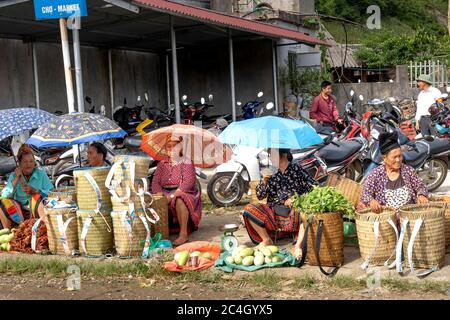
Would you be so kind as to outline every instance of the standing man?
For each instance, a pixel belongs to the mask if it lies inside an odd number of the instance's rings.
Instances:
[[[338,123],[341,127],[343,124],[343,120],[339,116],[336,104],[335,99],[332,95],[332,83],[328,81],[323,81],[321,85],[321,91],[319,95],[314,98],[310,111],[310,118],[317,121],[320,124],[326,127],[330,127],[334,129]]]
[[[432,86],[432,81],[430,75],[420,75],[417,80],[417,85],[421,91],[418,96],[417,105],[417,109],[415,118],[416,120],[416,129],[420,129],[422,136],[431,135],[431,125],[432,125],[430,117],[429,109],[436,101],[442,95],[440,90]]]

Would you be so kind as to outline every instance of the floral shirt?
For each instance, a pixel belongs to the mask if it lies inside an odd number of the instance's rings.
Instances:
[[[387,205],[386,194],[386,186],[388,182],[388,178],[385,165],[382,165],[372,171],[369,175],[363,186],[363,190],[361,196],[361,201],[365,206],[369,206],[371,200],[375,199],[381,205]],[[412,204],[417,203],[417,198],[420,194],[428,198],[428,190],[426,186],[418,176],[413,168],[410,166],[403,164],[400,169],[400,173],[405,185],[410,192],[411,197],[409,203]]]
[[[267,196],[267,204],[271,207],[278,205],[283,205],[286,200],[293,196],[296,191],[300,195],[308,192],[312,190],[312,187],[316,182],[299,164],[290,163],[283,174],[280,170],[268,180],[267,185],[261,182],[256,188],[256,194],[259,200],[265,199]]]

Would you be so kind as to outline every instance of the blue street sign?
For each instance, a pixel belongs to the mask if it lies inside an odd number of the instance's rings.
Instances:
[[[76,16],[87,16],[87,11],[86,0],[34,0],[35,17],[39,20],[46,19],[55,19],[66,18]]]

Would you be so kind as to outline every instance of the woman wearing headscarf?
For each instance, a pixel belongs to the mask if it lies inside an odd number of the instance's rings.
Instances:
[[[5,228],[11,228],[11,226],[19,224],[25,220],[31,218],[37,218],[43,215],[43,208],[42,199],[47,197],[48,193],[53,187],[53,186],[45,171],[36,167],[34,155],[31,149],[28,145],[22,145],[19,150],[17,155],[18,161],[18,166],[15,171],[9,178],[6,186],[2,191],[0,199],[0,229]]]
[[[167,155],[167,159],[159,162],[154,176],[152,182],[152,193],[163,193],[167,198],[169,202],[169,221],[170,233],[178,233],[178,238],[172,243],[177,246],[189,241],[189,234],[193,231],[197,230],[201,219],[202,211],[201,193],[196,186],[196,174],[194,165],[190,160],[183,156],[181,143],[182,137],[169,136],[165,145],[165,150]]]
[[[411,166],[403,164],[403,158],[400,146],[398,142],[398,136],[396,132],[391,133],[382,133],[379,140],[381,153],[384,161],[384,164],[373,170],[368,177],[364,184],[360,202],[357,208],[363,208],[370,207],[374,212],[379,213],[382,211],[382,206],[388,206],[397,209],[406,204],[422,204],[428,202],[428,189]]]

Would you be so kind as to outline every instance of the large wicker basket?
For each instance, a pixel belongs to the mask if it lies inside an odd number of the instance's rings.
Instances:
[[[117,168],[114,174],[114,179],[125,181],[123,180],[129,181],[131,180],[130,165],[131,161],[135,161],[135,180],[148,177],[148,172],[150,164],[151,159],[149,157],[126,155],[116,155],[114,158],[114,162],[123,161],[123,164]]]
[[[326,185],[327,186],[335,187],[337,190],[355,206],[359,203],[362,190],[361,185],[356,182],[335,173],[329,173]]]
[[[132,256],[137,257],[142,255],[143,247],[140,242],[145,241],[147,235],[147,231],[144,225],[139,217],[144,213],[136,211],[134,219],[132,222],[131,240],[126,223],[123,219],[124,215],[126,215],[126,212],[112,212],[111,215],[113,223],[114,233],[114,240],[116,252],[119,256],[129,257]],[[151,223],[147,221],[148,225]]]
[[[320,245],[320,261],[322,266],[333,267],[338,267],[343,265],[344,261],[344,240],[343,219],[341,214],[337,213],[326,213],[322,214],[316,214],[308,231],[307,248],[307,256],[309,264],[316,266],[318,265],[315,252],[315,244],[318,225],[319,220],[323,220],[324,225],[321,244]],[[305,226],[307,225],[307,215],[302,212],[301,217],[302,221]]]
[[[92,210],[77,210],[78,234],[80,250],[82,252],[82,241],[81,236],[83,225],[89,216],[93,218],[88,230],[85,243],[86,245],[86,254],[91,255],[102,255],[110,253],[113,253],[114,240],[113,239],[113,225],[110,211],[102,210],[100,214]]]
[[[109,167],[100,167],[98,168],[86,168],[74,170],[74,177],[77,193],[77,200],[78,206],[80,210],[95,210],[97,207],[97,198],[95,190],[85,176],[86,172],[90,174],[98,185],[101,195],[102,201],[102,209],[109,210],[111,209],[111,203],[109,191],[105,185],[106,178],[110,169]]]
[[[389,219],[395,226],[397,219],[395,209],[384,207],[382,213],[379,214],[373,213],[371,209],[365,209],[356,212],[355,217],[360,253],[361,257],[370,265],[381,266],[392,257],[395,261],[395,252],[397,237],[396,231],[389,222]],[[378,243],[376,240],[374,230],[374,223],[379,222],[379,230]]]
[[[76,187],[59,187],[61,188],[56,188],[49,191],[48,196],[50,198],[58,198],[59,200],[63,200],[67,199],[69,200],[73,200],[74,203],[77,203],[77,196]]]
[[[434,196],[434,195],[429,198],[433,202],[440,202],[445,204],[445,228],[446,248],[446,253],[450,253],[450,197],[446,196]]]
[[[416,220],[420,218],[423,219],[423,223],[414,242],[412,260],[414,267],[421,268],[431,268],[436,266],[443,267],[445,260],[445,228],[444,205],[436,203],[421,205],[410,205],[400,208],[400,222],[402,225],[406,218],[410,221],[407,225],[403,243],[403,253],[405,258],[405,262],[409,265],[407,250]]]
[[[151,234],[153,235],[157,233],[161,233],[161,239],[169,239],[169,221],[168,202],[166,196],[157,195],[153,195],[153,202],[151,206],[157,213],[160,217],[160,221],[156,225],[152,224],[151,227]]]
[[[59,209],[45,208],[46,218],[46,222],[48,239],[49,249],[52,254],[65,255],[70,255],[73,250],[78,250],[78,227],[76,213],[76,207],[70,208],[61,208]],[[57,219],[58,215],[61,215],[63,223],[71,219],[69,223],[65,232],[68,250],[68,253],[65,252],[62,240],[62,236],[59,229]]]

